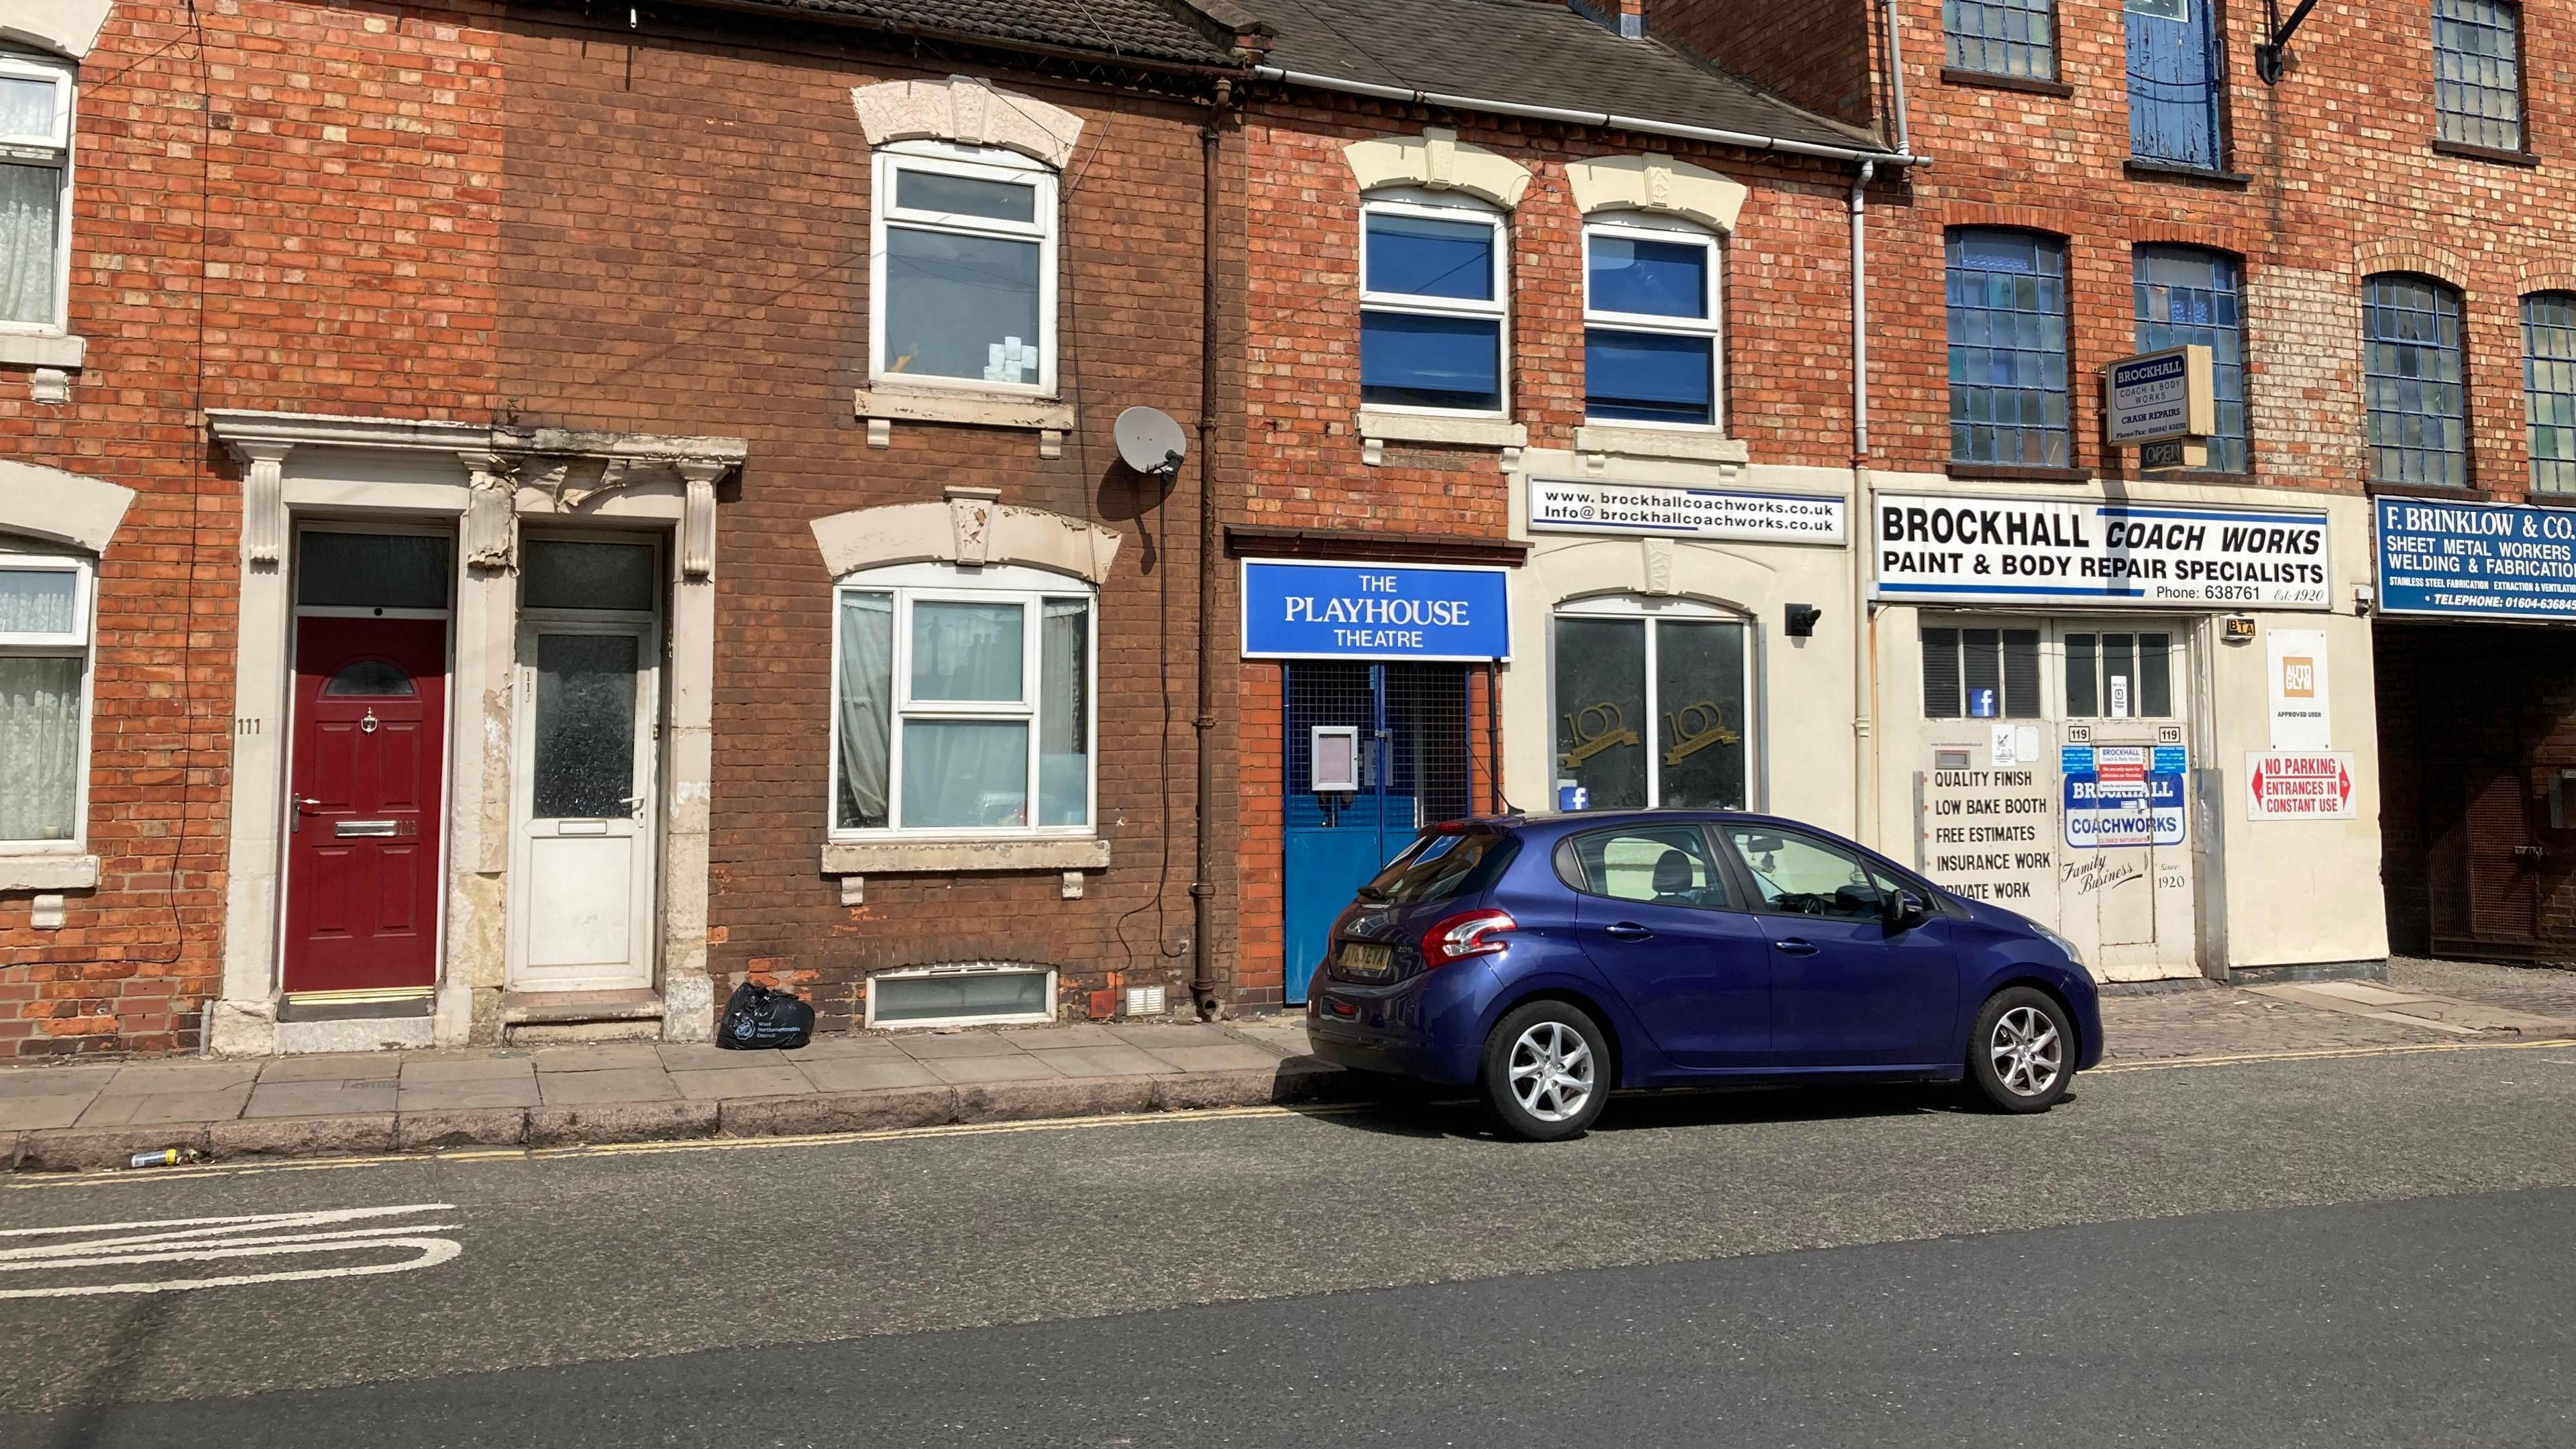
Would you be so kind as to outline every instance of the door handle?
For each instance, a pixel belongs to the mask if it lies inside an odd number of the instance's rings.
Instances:
[[[1650,929],[1632,922],[1620,922],[1604,927],[1605,934],[1617,939],[1635,941],[1650,939],[1654,934]]]
[[[295,797],[294,808],[290,815],[290,833],[300,833],[301,820],[307,811],[321,805],[321,801],[314,797]]]
[[[1821,948],[1802,938],[1791,937],[1782,939],[1774,943],[1777,949],[1786,954],[1794,956],[1811,956],[1817,954]]]

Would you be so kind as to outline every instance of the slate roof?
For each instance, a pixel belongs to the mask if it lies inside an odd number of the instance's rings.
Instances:
[[[731,0],[735,8],[760,8],[874,20],[905,28],[1103,53],[1154,61],[1231,67],[1229,53],[1174,5],[1157,0]]]
[[[1873,152],[1887,148],[1868,132],[1814,115],[1653,39],[1623,40],[1556,0],[1225,0],[1223,13],[1256,15],[1279,32],[1267,63],[1283,70],[1421,91],[1645,119]]]

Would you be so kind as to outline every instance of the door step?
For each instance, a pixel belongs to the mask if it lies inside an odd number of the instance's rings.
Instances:
[[[504,992],[501,1013],[504,1042],[518,1043],[549,1043],[656,1039],[660,1036],[664,1007],[659,994],[646,988],[620,991]]]

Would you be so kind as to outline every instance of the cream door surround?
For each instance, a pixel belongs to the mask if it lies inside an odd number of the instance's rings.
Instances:
[[[1393,186],[1416,186],[1432,191],[1459,191],[1506,210],[1515,208],[1530,184],[1532,172],[1500,154],[1458,139],[1454,129],[1428,128],[1419,136],[1397,136],[1367,139],[1349,144],[1343,151],[1362,192]]]
[[[715,485],[745,459],[744,440],[503,427],[438,420],[363,418],[229,410],[209,411],[209,428],[243,466],[244,504],[223,992],[208,1008],[207,1049],[217,1055],[263,1055],[288,1047],[460,1044],[497,1039],[506,969],[518,523],[523,519],[593,518],[673,531],[657,975],[667,1038],[705,1038],[712,1030],[713,990],[705,971],[714,635]],[[453,615],[452,737],[448,744],[445,884],[448,890],[435,1014],[416,1043],[390,1022],[329,1023],[353,1034],[284,1043],[276,1017],[292,607],[287,580],[292,523],[298,513],[457,522],[463,554]]]

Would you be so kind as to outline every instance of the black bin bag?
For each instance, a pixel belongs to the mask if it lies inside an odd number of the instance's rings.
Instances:
[[[795,996],[747,981],[733,991],[719,1025],[716,1043],[721,1048],[740,1050],[802,1048],[810,1042],[816,1017],[812,1006]]]

